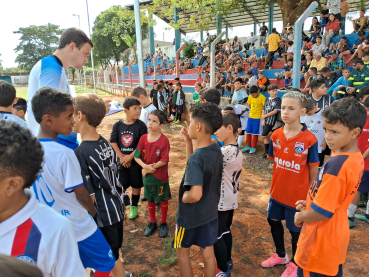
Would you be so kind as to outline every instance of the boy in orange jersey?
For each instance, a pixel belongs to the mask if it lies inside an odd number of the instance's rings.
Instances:
[[[304,115],[306,111],[305,105],[306,97],[299,92],[291,91],[283,95],[281,107],[281,115],[285,126],[276,130],[272,135],[269,149],[268,158],[274,159],[274,165],[267,219],[270,226],[273,239],[276,249],[276,253],[262,263],[262,267],[273,267],[279,264],[286,264],[286,269],[281,277],[296,277],[297,270],[297,266],[294,262],[294,257],[301,228],[294,225],[294,217],[296,212],[295,203],[300,199],[305,199],[310,186],[315,178],[318,171],[319,162],[318,151],[318,145],[316,137],[307,129],[306,125],[300,124],[300,116]],[[284,241],[284,229],[281,220],[286,220],[286,226],[291,235],[292,249],[292,256],[291,263],[285,250]]]
[[[350,234],[347,216],[347,210],[357,191],[364,168],[364,162],[363,157],[358,147],[358,137],[362,131],[366,122],[366,110],[358,101],[351,98],[346,98],[335,102],[329,107],[323,111],[323,126],[325,130],[325,138],[327,145],[332,151],[332,156],[323,166],[310,188],[306,201],[302,200],[296,202],[298,211],[295,216],[295,224],[302,227],[295,260],[299,267],[297,277],[315,277],[334,276],[339,277],[343,276],[342,267],[345,260]]]

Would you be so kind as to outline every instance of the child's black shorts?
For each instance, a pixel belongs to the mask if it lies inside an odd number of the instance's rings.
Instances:
[[[100,227],[99,228],[103,234],[106,240],[110,246],[114,255],[116,261],[119,257],[119,249],[121,248],[123,241],[123,220],[119,222],[111,225],[110,226]]]
[[[172,248],[189,248],[193,245],[199,246],[204,249],[207,247],[212,246],[217,241],[218,233],[218,217],[216,219],[210,222],[200,226],[194,228],[188,229],[176,225],[175,237],[172,243]]]
[[[262,133],[261,135],[265,137],[266,135],[267,137],[269,133],[273,131],[273,129],[274,125],[265,124],[265,127],[264,125]]]
[[[125,190],[129,188],[130,187],[139,189],[143,187],[142,171],[142,167],[133,159],[131,163],[132,163],[130,168],[126,168],[121,165],[120,164],[118,168],[119,176],[119,181]]]
[[[233,219],[234,211],[235,210],[228,210],[226,211],[218,211],[218,239],[220,239],[223,235],[231,232],[230,227],[231,229]]]

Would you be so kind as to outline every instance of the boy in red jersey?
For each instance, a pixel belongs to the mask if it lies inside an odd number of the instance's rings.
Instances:
[[[274,243],[276,247],[276,253],[262,263],[262,267],[272,267],[279,264],[287,264],[286,269],[281,277],[295,277],[297,272],[297,266],[294,262],[294,257],[301,228],[294,225],[294,218],[296,211],[295,204],[299,199],[305,199],[310,186],[314,179],[318,171],[319,162],[317,138],[307,129],[306,125],[300,124],[300,116],[304,115],[306,111],[305,104],[306,99],[304,95],[295,91],[290,91],[284,95],[282,99],[281,112],[282,119],[285,124],[283,128],[277,129],[272,135],[269,149],[268,158],[274,159],[274,167],[271,188],[271,195],[268,210],[268,222],[271,227],[271,231]],[[286,220],[286,225],[292,237],[292,258],[290,263],[284,244],[284,230],[281,220]]]
[[[325,138],[327,145],[332,151],[332,155],[320,170],[306,197],[296,203],[298,211],[295,216],[295,224],[302,227],[295,258],[298,268],[297,277],[325,277],[332,276],[339,277],[343,276],[342,265],[344,263],[348,246],[350,233],[347,217],[347,208],[352,201],[359,186],[364,167],[364,161],[358,146],[358,138],[364,127],[366,120],[366,110],[359,102],[352,98],[346,98],[335,102],[329,107],[323,111],[323,126],[325,130]]]
[[[157,227],[157,223],[155,213],[156,206],[155,202],[161,202],[161,207],[162,217],[159,231],[159,235],[162,239],[168,235],[168,229],[166,221],[168,210],[168,201],[171,197],[169,185],[168,168],[170,146],[168,138],[160,132],[163,128],[166,120],[166,115],[161,110],[155,110],[150,113],[147,124],[149,133],[144,135],[141,137],[134,155],[135,161],[143,168],[142,172],[144,188],[144,196],[147,200],[150,217],[150,222],[144,233],[146,237],[151,236]]]
[[[362,101],[365,108],[367,112],[367,120],[362,132],[358,138],[358,146],[363,156],[364,162],[364,170],[360,185],[356,194],[349,207],[347,211],[349,222],[349,227],[351,228],[355,226],[354,218],[365,221],[369,224],[369,200],[366,204],[366,210],[365,215],[357,215],[355,214],[360,201],[360,193],[367,194],[369,191],[369,142],[368,144],[369,136],[369,99],[368,94],[364,96],[365,101]]]

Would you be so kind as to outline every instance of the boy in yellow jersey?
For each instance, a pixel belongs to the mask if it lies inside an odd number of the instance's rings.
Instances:
[[[259,93],[258,87],[254,86],[250,86],[250,95],[247,102],[251,110],[249,115],[246,132],[247,134],[247,146],[241,152],[250,152],[250,154],[256,153],[256,147],[258,140],[258,136],[261,135],[262,131],[261,119],[262,113],[266,100],[265,96]],[[251,141],[253,142],[251,148]]]

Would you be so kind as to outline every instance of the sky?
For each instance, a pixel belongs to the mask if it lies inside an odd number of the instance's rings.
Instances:
[[[19,43],[20,35],[13,34],[13,31],[17,31],[20,27],[27,27],[31,25],[45,25],[49,23],[58,25],[62,28],[79,27],[78,17],[72,14],[80,14],[80,27],[88,36],[88,23],[86,5],[86,0],[66,0],[60,1],[61,5],[57,5],[55,0],[34,0],[30,1],[24,0],[21,1],[2,1],[1,6],[2,13],[0,17],[0,37],[2,38],[0,44],[0,54],[2,54],[3,67],[16,67],[15,59],[17,55],[13,50]],[[119,5],[124,6],[129,4],[133,4],[133,0],[88,0],[88,4],[91,28],[92,29],[95,18],[103,11],[114,5]],[[157,25],[153,28],[156,35],[155,39],[172,42],[174,37],[174,29],[170,30],[165,30],[169,25],[157,18]],[[235,27],[229,31],[229,37],[232,38],[236,35],[239,37],[249,36],[249,32],[253,31],[253,26],[245,26]],[[199,40],[199,33],[191,33],[187,35]],[[274,26],[280,30],[282,26],[282,22],[275,22]],[[311,20],[306,22],[305,26],[310,26]],[[213,30],[210,34],[215,34],[215,30]]]

